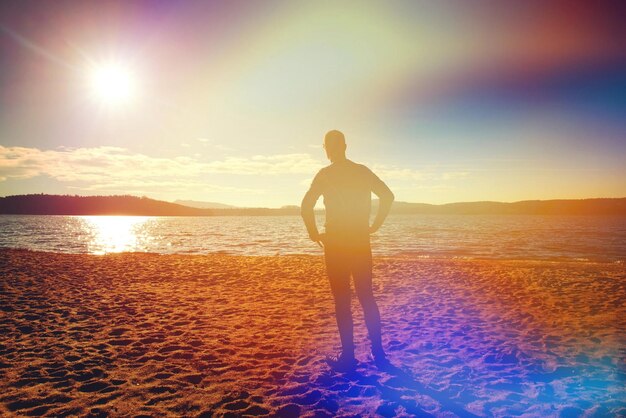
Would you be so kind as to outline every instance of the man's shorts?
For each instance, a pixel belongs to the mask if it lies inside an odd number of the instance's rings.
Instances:
[[[335,277],[348,276],[361,273],[367,273],[371,274],[372,264],[372,258],[369,234],[326,234],[323,242],[324,246],[325,260],[327,271],[329,277]]]

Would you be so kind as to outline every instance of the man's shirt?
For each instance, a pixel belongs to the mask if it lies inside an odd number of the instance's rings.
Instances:
[[[320,170],[315,177],[308,192],[316,199],[322,194],[326,212],[325,228],[327,233],[350,234],[369,234],[369,222],[371,206],[371,191],[381,198],[392,193],[384,182],[377,177],[369,168],[346,159],[332,164]]]

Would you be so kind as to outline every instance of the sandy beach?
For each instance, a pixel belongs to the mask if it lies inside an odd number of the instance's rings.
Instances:
[[[396,370],[378,371],[367,357],[368,343],[360,309],[354,299],[355,335],[360,365],[355,373],[339,374],[329,371],[323,356],[336,353],[339,345],[334,318],[333,305],[321,256],[293,256],[165,255],[134,253],[112,254],[102,256],[2,250],[0,256],[0,415],[187,416],[497,416],[626,416],[626,340],[626,266],[616,263],[459,260],[376,257],[374,287],[383,318],[383,340]]]

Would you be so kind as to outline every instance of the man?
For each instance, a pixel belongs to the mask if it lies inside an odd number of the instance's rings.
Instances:
[[[335,303],[336,317],[342,348],[340,355],[327,361],[337,371],[349,371],[354,369],[356,365],[354,354],[353,323],[350,305],[350,275],[353,279],[356,293],[363,309],[367,328],[372,347],[371,352],[375,362],[380,368],[389,364],[382,345],[380,314],[372,292],[372,257],[370,243],[370,235],[379,229],[389,213],[394,197],[391,191],[370,169],[347,159],[345,154],[346,144],[344,135],[340,131],[334,130],[325,134],[324,147],[331,164],[318,172],[313,181],[301,204],[301,213],[311,240],[323,245],[327,272]],[[325,233],[319,234],[314,215],[314,207],[320,195],[323,195],[326,212]],[[379,208],[373,224],[369,225],[371,201],[371,191],[380,198]]]

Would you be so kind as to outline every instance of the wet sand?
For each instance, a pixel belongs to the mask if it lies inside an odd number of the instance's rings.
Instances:
[[[367,339],[360,308],[354,303],[357,356],[361,362],[355,374],[330,373],[323,357],[339,350],[332,301],[321,256],[250,257],[218,255],[115,254],[100,256],[0,250],[0,415],[187,416],[377,416],[626,416],[626,340],[626,267],[622,264],[568,262],[436,260],[395,257],[375,258],[375,292],[381,308],[385,346],[396,369],[379,372],[367,358]]]

